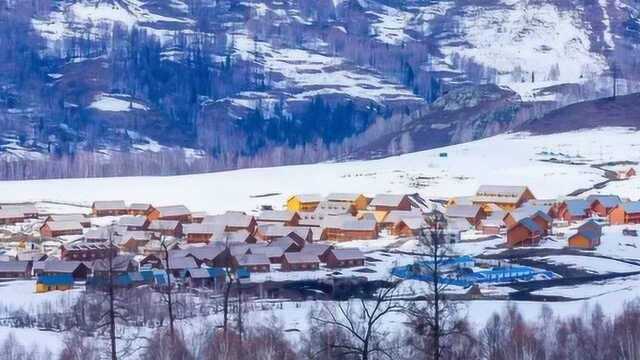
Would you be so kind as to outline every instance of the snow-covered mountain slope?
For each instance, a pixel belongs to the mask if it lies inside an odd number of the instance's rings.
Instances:
[[[98,179],[76,179],[3,182],[3,201],[54,200],[64,202],[89,204],[94,200],[122,199],[132,202],[151,202],[159,205],[184,204],[194,211],[223,212],[230,209],[252,211],[265,204],[280,208],[290,195],[299,193],[364,192],[371,195],[390,192],[419,193],[426,198],[439,198],[472,195],[480,184],[527,184],[538,198],[553,198],[565,196],[577,189],[587,188],[604,180],[602,171],[589,165],[620,161],[640,162],[640,153],[634,150],[640,145],[640,132],[623,128],[603,128],[599,129],[548,135],[530,136],[524,133],[501,135],[463,144],[377,160],[344,162],[241,170],[206,174],[166,177],[138,177]],[[635,200],[640,196],[640,179],[636,177],[626,181],[614,183],[599,191],[607,192],[611,191]]]
[[[11,41],[0,43],[0,52],[11,54],[0,70],[9,75],[0,80],[0,128],[28,153],[39,153],[45,158],[89,157],[95,152],[119,153],[144,174],[179,173],[398,153],[481,138],[517,128],[520,124],[563,106],[610,95],[614,84],[619,95],[640,91],[640,25],[637,0],[578,1],[473,0],[467,1],[397,0],[199,0],[76,0],[17,2],[0,0],[1,35]],[[195,167],[176,166],[160,171],[140,156],[134,158],[125,155],[140,136],[160,144],[164,157],[175,148],[192,148],[203,152],[206,159]],[[477,109],[483,115],[461,125],[465,131],[446,131],[447,119],[429,119],[427,127],[420,123],[425,116],[437,117],[440,109],[459,106],[462,95],[465,106],[452,116],[460,118]],[[22,175],[13,170],[0,171],[3,178],[112,175],[118,172],[76,169],[65,175],[47,171]],[[418,141],[410,135],[388,137],[405,128],[421,127]],[[104,169],[103,163],[93,163],[91,168]]]

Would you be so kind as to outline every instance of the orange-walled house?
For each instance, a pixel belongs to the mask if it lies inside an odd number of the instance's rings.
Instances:
[[[636,201],[632,202],[626,202],[620,204],[609,213],[609,218],[610,224],[614,225],[625,224],[640,224],[640,201]]]

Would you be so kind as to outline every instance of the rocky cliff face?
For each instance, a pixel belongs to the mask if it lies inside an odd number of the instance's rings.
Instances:
[[[640,90],[640,34],[639,5],[636,0],[560,1],[488,0],[479,1],[375,0],[168,0],[42,0],[25,2],[0,0],[0,51],[6,55],[0,69],[6,76],[0,79],[1,177],[82,176],[126,174],[176,173],[356,157],[382,156],[477,139],[512,129],[551,110],[611,94],[615,77],[618,95]],[[68,171],[38,170],[42,160],[65,163]],[[91,163],[78,166],[73,158]]]

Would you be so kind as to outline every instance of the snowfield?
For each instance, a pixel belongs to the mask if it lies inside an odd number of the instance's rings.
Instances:
[[[266,203],[281,208],[288,196],[299,193],[362,192],[372,195],[379,193],[418,193],[427,198],[442,198],[472,195],[480,184],[521,184],[529,186],[537,198],[549,198],[562,197],[579,188],[588,188],[604,180],[602,171],[591,167],[590,164],[624,160],[640,161],[640,153],[634,150],[640,146],[639,132],[622,128],[606,128],[543,136],[530,136],[521,133],[501,135],[473,142],[377,160],[248,169],[224,172],[170,177],[139,177],[80,179],[63,179],[2,182],[3,201],[12,202],[51,200],[89,205],[96,200],[121,199],[131,202],[151,202],[158,205],[183,204],[193,211],[220,213],[230,209],[251,211]],[[640,196],[640,181],[637,177],[626,181],[610,183],[602,192],[613,192],[635,200]],[[557,161],[573,161],[582,165],[563,164]],[[447,153],[447,157],[440,157],[439,153]]]

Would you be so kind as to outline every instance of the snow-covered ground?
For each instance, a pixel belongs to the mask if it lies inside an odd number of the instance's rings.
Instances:
[[[232,209],[250,211],[262,204],[269,204],[281,208],[288,196],[299,193],[362,192],[372,195],[379,193],[418,193],[427,198],[472,195],[480,184],[501,184],[528,185],[538,199],[562,197],[579,188],[586,188],[604,180],[602,171],[592,168],[588,164],[625,160],[640,161],[640,153],[634,150],[640,145],[640,132],[621,128],[607,128],[544,136],[528,136],[524,134],[507,134],[468,143],[377,160],[250,169],[206,174],[164,177],[138,177],[20,181],[7,181],[2,183],[4,202],[38,201],[43,199],[90,205],[94,200],[123,199],[129,202],[150,202],[157,205],[184,204],[192,210],[219,213]],[[640,196],[640,181],[638,177],[625,181],[612,183],[600,192],[614,192],[634,200]],[[552,158],[584,162],[584,165],[570,165],[544,161]],[[445,151],[448,157],[439,157]]]

